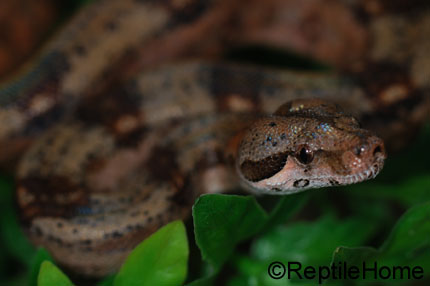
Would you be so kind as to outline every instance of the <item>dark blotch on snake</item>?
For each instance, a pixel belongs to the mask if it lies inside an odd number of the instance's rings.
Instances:
[[[109,128],[113,133],[117,133],[116,125],[117,121],[124,117],[132,117],[139,118],[139,113],[140,99],[135,90],[135,85],[123,85],[121,86],[112,86],[109,91],[101,95],[85,97],[78,107],[77,112],[78,118],[85,123],[91,125],[97,125],[101,124],[109,127]]]
[[[111,234],[112,238],[119,238],[123,236],[123,234],[119,233],[121,232],[116,231]]]
[[[257,70],[252,70],[240,68],[225,68],[223,65],[215,66],[209,70],[209,76],[211,80],[209,84],[209,88],[215,97],[218,111],[228,111],[232,108],[229,103],[231,98],[233,97],[237,98],[239,96],[252,105],[252,110],[259,111],[261,108],[260,99],[260,95],[263,83],[261,75]],[[205,74],[203,71],[201,75]]]
[[[341,184],[336,180],[330,180],[329,183],[333,186],[337,186]]]
[[[178,164],[175,158],[177,158],[176,153],[173,149],[167,147],[161,146],[156,146],[152,151],[150,157],[147,161],[148,162],[146,167],[149,173],[149,176],[155,180],[161,182],[168,182],[172,180],[174,175],[178,172],[179,169]]]
[[[34,177],[29,177],[18,181],[18,192],[26,192],[27,194],[18,195],[18,197],[32,195],[35,199],[27,205],[22,206],[21,218],[24,223],[32,220],[36,217],[57,217],[68,218],[76,216],[78,208],[87,207],[89,202],[88,191],[84,190],[82,186],[77,185],[73,183],[65,177],[61,176],[52,176],[48,178]]]
[[[289,153],[285,152],[286,153],[278,153],[258,161],[246,160],[240,165],[241,172],[247,180],[254,182],[269,178],[276,174],[283,168],[286,163]]]
[[[293,187],[302,188],[308,186],[310,182],[308,181],[310,180],[305,179],[301,179],[296,181],[295,181],[293,185],[295,186]]]

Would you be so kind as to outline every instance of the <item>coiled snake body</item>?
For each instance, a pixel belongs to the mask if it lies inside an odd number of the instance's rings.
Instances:
[[[313,6],[302,6],[299,1],[250,1],[247,11],[242,11],[241,1],[125,1],[105,0],[89,5],[71,22],[24,72],[7,83],[1,88],[0,131],[1,160],[6,161],[26,149],[16,170],[18,206],[25,231],[35,244],[45,246],[63,266],[81,274],[99,276],[115,271],[134,246],[165,223],[188,216],[191,206],[197,195],[236,189],[240,186],[257,193],[286,194],[319,187],[350,184],[375,177],[381,169],[386,155],[383,141],[372,132],[379,133],[387,142],[401,134],[406,137],[422,119],[426,111],[424,103],[428,83],[421,75],[429,71],[420,48],[427,43],[424,38],[414,51],[406,52],[404,48],[414,44],[418,34],[428,31],[430,19],[428,10],[401,13],[380,1],[380,12],[376,13],[360,1],[347,4],[340,1],[327,1],[329,8],[338,14],[337,20],[348,25],[340,26],[322,10],[315,10],[321,3],[314,1]],[[190,57],[217,58],[225,48],[248,42],[263,42],[291,47],[331,63],[350,76],[303,73],[208,61],[164,64],[168,62]],[[307,22],[310,14],[326,28],[316,32],[300,25]],[[295,6],[297,19],[281,18],[281,11],[291,11]],[[400,36],[390,39],[390,28],[399,24]],[[330,33],[339,38],[333,43],[318,34]],[[352,48],[339,46],[347,38],[353,44]],[[359,119],[371,132],[361,128],[355,118]],[[415,20],[407,23],[413,15]]]

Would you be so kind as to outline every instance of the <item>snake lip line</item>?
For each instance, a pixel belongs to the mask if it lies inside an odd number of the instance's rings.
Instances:
[[[373,165],[365,170],[359,173],[351,175],[342,178],[340,177],[336,179],[341,183],[348,184],[353,184],[361,182],[375,178],[379,173],[382,169],[384,165],[384,159],[383,157],[379,157]]]

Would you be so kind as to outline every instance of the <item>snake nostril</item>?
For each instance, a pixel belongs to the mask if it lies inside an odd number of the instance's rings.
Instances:
[[[373,152],[373,156],[377,156],[377,155],[382,153],[382,149],[380,145],[378,145],[374,148]]]

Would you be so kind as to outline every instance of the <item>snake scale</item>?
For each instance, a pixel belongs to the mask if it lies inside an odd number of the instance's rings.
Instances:
[[[86,5],[30,63],[0,86],[0,160],[5,166],[20,158],[16,170],[16,198],[24,230],[34,244],[46,247],[63,267],[82,275],[101,276],[116,271],[132,248],[161,226],[173,220],[186,218],[195,199],[199,194],[224,192],[242,187],[255,193],[286,194],[319,187],[350,184],[375,177],[383,166],[387,148],[394,150],[405,144],[400,138],[410,138],[427,114],[430,62],[427,54],[430,47],[430,7],[425,1],[341,0],[284,1],[170,0],[99,0]],[[294,50],[332,65],[338,72],[310,73],[228,63],[218,60],[226,50],[249,44],[261,44]]]

